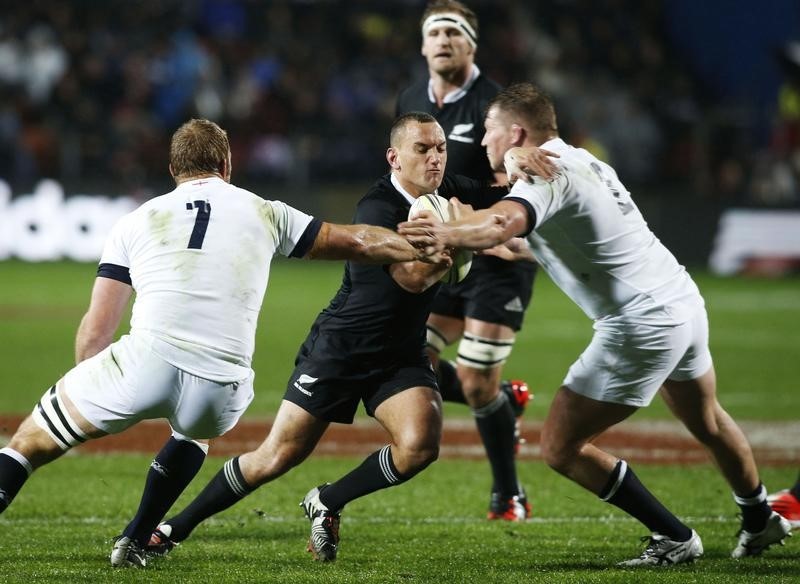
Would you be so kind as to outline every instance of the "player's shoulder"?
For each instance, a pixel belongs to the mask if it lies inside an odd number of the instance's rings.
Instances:
[[[408,86],[399,93],[397,100],[397,113],[400,115],[411,111],[428,110],[430,106],[430,101],[428,93],[428,78],[420,79]]]
[[[492,79],[482,73],[476,78],[473,88],[482,92],[490,93],[494,95],[498,93],[502,90],[502,86],[498,83]]]
[[[392,202],[398,200],[398,193],[391,181],[391,174],[385,174],[375,181],[369,188],[358,204],[381,201],[382,202]]]
[[[475,98],[483,99],[487,101],[497,95],[502,90],[502,86],[493,80],[481,73],[477,78],[468,93],[472,95]]]
[[[399,220],[398,216],[402,218],[408,213],[409,204],[403,195],[395,188],[390,179],[391,175],[387,174],[377,180],[368,190],[356,206],[354,221],[358,223],[367,223],[390,227],[394,227]]]

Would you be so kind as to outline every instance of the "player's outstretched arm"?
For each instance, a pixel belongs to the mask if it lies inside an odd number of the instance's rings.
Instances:
[[[529,219],[525,208],[519,203],[512,201],[500,201],[488,209],[467,214],[461,219],[444,223],[439,222],[429,212],[423,212],[414,220],[401,223],[397,231],[409,240],[415,246],[423,249],[462,248],[477,250],[490,248],[507,241],[513,237],[526,232]],[[458,204],[456,199],[450,202]]]
[[[386,228],[364,224],[350,225],[336,224],[324,222],[311,249],[306,257],[310,259],[339,260],[345,259],[363,262],[384,264],[419,260],[428,263],[446,263],[450,260],[443,254],[432,249],[415,248],[405,238]]]
[[[110,345],[133,293],[133,288],[128,284],[117,280],[104,277],[97,277],[92,291],[89,309],[82,319],[76,335],[75,352],[76,364],[95,355]]]

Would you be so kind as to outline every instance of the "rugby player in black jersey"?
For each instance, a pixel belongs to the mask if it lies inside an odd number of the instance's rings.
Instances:
[[[269,435],[257,449],[229,460],[193,502],[177,515],[165,521],[154,533],[147,550],[150,554],[163,554],[188,537],[192,530],[206,518],[234,504],[261,485],[275,479],[303,461],[311,453],[331,422],[351,423],[359,403],[388,431],[390,443],[368,456],[357,468],[333,483],[313,488],[301,503],[312,524],[308,550],[321,561],[334,560],[338,552],[340,512],[348,502],[378,490],[403,483],[437,459],[441,432],[441,402],[433,369],[425,350],[425,323],[440,281],[450,264],[414,262],[385,265],[346,263],[342,285],[328,307],[319,314],[300,350],[282,402]],[[456,196],[478,207],[487,207],[509,192],[506,187],[491,187],[465,177],[444,176],[447,153],[444,132],[432,115],[412,112],[395,120],[386,157],[392,171],[377,181],[357,205],[354,221],[393,229],[407,218],[412,202],[420,195],[435,192],[444,196]]]
[[[490,464],[493,477],[488,519],[526,520],[532,511],[517,477],[515,455],[519,440],[518,421],[530,396],[526,383],[516,380],[502,381],[503,365],[509,356],[530,300],[537,266],[531,261],[509,261],[493,255],[479,255],[474,258],[469,276],[459,284],[441,286],[427,322],[427,340],[429,355],[436,368],[442,399],[471,406]],[[481,73],[474,61],[477,47],[478,22],[474,12],[460,2],[452,0],[434,0],[427,7],[421,19],[422,53],[427,60],[429,76],[404,90],[398,98],[396,111],[398,115],[411,111],[423,111],[432,114],[442,126],[447,137],[448,172],[486,181],[505,180],[505,175],[494,175],[481,142],[486,105],[501,89],[499,85]],[[457,364],[439,359],[439,352],[459,339]]]

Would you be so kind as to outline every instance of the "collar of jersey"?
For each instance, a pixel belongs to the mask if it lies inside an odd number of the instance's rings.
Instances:
[[[225,182],[222,178],[215,176],[204,178],[183,182],[176,186],[176,190],[179,191],[190,189],[198,188],[202,186],[206,183],[223,183]]]
[[[473,64],[471,74],[465,83],[461,87],[454,90],[445,95],[443,101],[444,104],[455,102],[464,97],[471,87],[475,82],[480,74],[480,71],[477,65]],[[436,103],[436,99],[433,90],[433,80],[429,78],[428,91],[429,100],[433,103]]]
[[[395,188],[407,201],[410,205],[414,203],[416,199],[412,196],[401,186],[399,181],[396,177],[394,173],[391,173],[390,178],[391,183]],[[438,194],[438,189],[432,193],[434,194]]]

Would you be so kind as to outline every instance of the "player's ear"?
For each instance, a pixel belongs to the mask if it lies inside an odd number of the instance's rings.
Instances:
[[[175,178],[175,173],[172,165],[171,162],[168,166],[169,172],[172,178]]]
[[[523,144],[527,135],[526,131],[523,127],[518,124],[511,124],[511,143],[515,146],[519,146]]]
[[[387,149],[386,155],[386,159],[392,169],[396,170],[400,170],[400,166],[398,157],[398,153],[396,149],[392,147]]]

